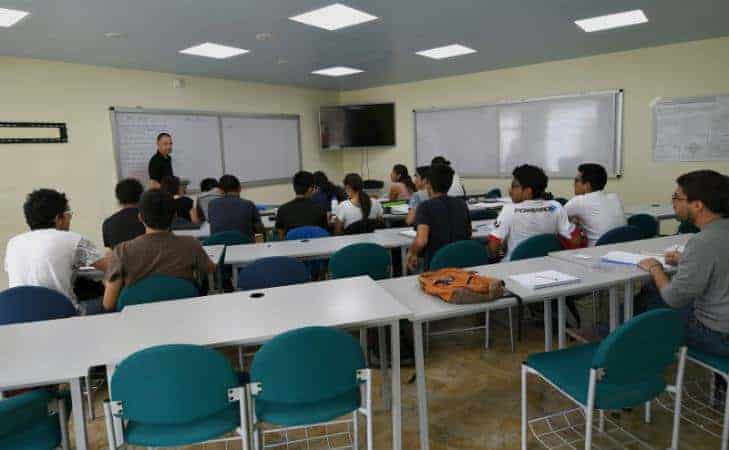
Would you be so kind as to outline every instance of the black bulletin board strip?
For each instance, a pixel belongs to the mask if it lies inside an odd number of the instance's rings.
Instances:
[[[67,127],[66,123],[29,122],[0,122],[0,128],[54,128],[58,129],[58,137],[50,138],[45,138],[23,137],[19,134],[18,137],[0,137],[0,144],[20,144],[27,143],[31,144],[44,143],[68,143],[68,138]]]

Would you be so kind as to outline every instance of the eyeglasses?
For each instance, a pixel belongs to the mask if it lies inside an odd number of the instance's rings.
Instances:
[[[671,198],[672,202],[682,201],[686,201],[689,199],[686,197],[681,197],[676,194],[673,194]]]

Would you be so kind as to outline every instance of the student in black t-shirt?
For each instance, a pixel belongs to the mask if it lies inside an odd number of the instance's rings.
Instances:
[[[315,190],[314,178],[312,173],[305,171],[300,171],[295,174],[293,178],[293,185],[296,196],[296,198],[281,206],[277,211],[276,228],[279,232],[281,239],[285,238],[286,233],[291,229],[304,226],[315,226],[327,228],[327,216],[325,210],[313,202],[311,197]]]
[[[105,220],[102,225],[103,242],[105,247],[112,249],[118,244],[135,238],[145,233],[145,229],[139,218],[139,213],[137,205],[144,189],[141,183],[137,179],[130,178],[119,181],[116,186],[115,191],[116,197],[121,207],[120,210]]]
[[[188,222],[192,222],[192,216],[191,212],[194,206],[194,201],[190,198],[184,195],[184,189],[179,178],[174,176],[163,177],[161,184],[161,190],[173,196],[176,208],[177,218],[181,219]]]
[[[470,216],[466,203],[461,199],[447,195],[453,180],[454,171],[448,165],[436,164],[431,166],[429,175],[425,182],[430,199],[424,202],[417,208],[415,220],[417,235],[410,249],[408,257],[408,267],[413,271],[417,266],[419,257],[423,257],[427,269],[434,254],[442,247],[450,243],[462,240],[470,239],[472,230]]]

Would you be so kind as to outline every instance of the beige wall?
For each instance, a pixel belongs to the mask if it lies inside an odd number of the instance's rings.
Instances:
[[[0,120],[23,121],[50,121],[67,122],[69,131],[69,144],[17,145],[0,145],[0,257],[4,258],[6,242],[11,236],[27,230],[21,211],[25,194],[37,187],[54,187],[67,193],[74,213],[72,228],[101,244],[101,220],[116,209],[113,188],[116,181],[108,106],[133,106],[231,112],[286,113],[301,115],[303,158],[304,168],[326,170],[339,176],[341,157],[338,153],[324,153],[318,147],[318,112],[320,105],[336,103],[336,92],[205,78],[184,77],[186,82],[184,89],[173,89],[172,82],[176,75],[24,59],[0,58]],[[290,198],[292,194],[289,184],[251,189],[244,194],[252,199],[261,201],[282,202]],[[0,269],[0,288],[6,286],[6,273]]]
[[[651,101],[658,97],[688,96],[729,92],[729,38],[722,38],[528,66],[404,84],[340,93],[340,103],[396,102],[397,147],[392,149],[374,149],[369,151],[370,173],[374,178],[387,179],[393,164],[402,162],[412,168],[414,164],[414,134],[413,109],[448,106],[470,105],[518,98],[535,97],[624,88],[623,177],[617,181],[611,179],[607,188],[619,193],[627,205],[669,201],[675,177],[683,172],[704,167],[711,167],[729,173],[729,162],[695,163],[653,163],[651,155],[652,130],[650,108]],[[490,186],[506,187],[509,181],[502,179],[468,179],[464,181],[469,192],[484,192]],[[360,152],[349,152],[343,156],[343,172],[360,171]],[[571,180],[556,180],[549,185],[555,195],[565,196],[572,193]]]

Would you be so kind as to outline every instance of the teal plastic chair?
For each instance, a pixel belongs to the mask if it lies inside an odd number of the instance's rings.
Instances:
[[[391,273],[390,268],[391,263],[388,251],[383,247],[379,245],[370,243],[360,243],[347,246],[341,249],[332,255],[329,262],[329,272],[332,279],[337,279],[367,275],[376,280],[380,280],[389,278]]]
[[[0,449],[27,450],[54,450],[63,444],[69,449],[67,426],[66,404],[63,399],[59,399],[46,390],[39,389],[0,401]]]
[[[484,244],[474,240],[465,240],[454,242],[443,247],[438,250],[433,257],[430,264],[430,270],[438,270],[444,268],[460,268],[480,266],[488,264],[489,260],[489,255]]]
[[[242,233],[238,231],[224,231],[212,235],[203,241],[203,245],[239,245],[252,243],[253,241],[250,236],[247,236]]]
[[[723,378],[726,383],[729,383],[729,357],[723,357],[690,348],[688,350],[687,360],[698,365]],[[722,432],[720,436],[711,431],[711,427],[700,426],[703,424],[698,424],[705,432],[721,438],[721,450],[729,450],[729,397],[725,393]],[[688,415],[690,418],[692,415]]]
[[[695,234],[700,232],[700,229],[693,224],[687,221],[682,221],[679,225],[678,230],[678,234]]]
[[[677,312],[667,309],[656,309],[637,316],[623,324],[600,343],[580,345],[557,351],[530,355],[522,367],[522,449],[526,449],[528,424],[540,419],[529,420],[527,416],[527,378],[530,373],[542,378],[575,403],[586,416],[584,424],[593,424],[594,410],[613,410],[638,406],[642,404],[646,405],[646,421],[650,416],[650,401],[666,390],[675,392],[675,408],[671,449],[678,449],[678,439],[682,389],[686,352],[686,348],[682,347],[684,326]],[[678,368],[675,386],[667,386],[665,379],[666,372],[678,355]],[[593,426],[586,426],[585,431],[585,449],[591,449]],[[605,416],[600,414],[600,430]]]
[[[184,279],[158,274],[153,274],[129,286],[124,288],[121,292],[117,301],[117,311],[121,311],[126,306],[156,302],[198,297],[200,295],[197,286],[191,281]]]
[[[502,196],[502,192],[500,188],[491,188],[484,196],[488,199],[494,199],[501,198]]]
[[[548,253],[563,250],[562,245],[556,235],[548,234],[543,234],[531,237],[524,241],[515,248],[511,254],[510,260],[515,261],[548,256]]]
[[[659,222],[654,216],[647,214],[638,214],[630,216],[627,220],[627,224],[637,228],[641,231],[642,239],[649,239],[658,236],[660,226]]]
[[[198,444],[236,430],[241,423],[246,424],[245,409],[239,403],[244,391],[235,372],[227,360],[217,351],[194,345],[164,345],[141,350],[124,359],[117,367],[112,376],[110,384],[111,398],[104,405],[109,449],[115,450],[128,445],[151,447],[165,447]],[[247,429],[245,425],[233,439],[247,440]]]
[[[351,418],[353,448],[358,448],[358,412],[366,417],[367,436],[372,437],[371,372],[366,367],[365,359],[359,343],[349,334],[340,330],[324,327],[306,327],[281,334],[268,342],[255,354],[250,371],[251,381],[249,388],[253,402],[249,405],[255,412],[247,415],[254,418],[253,436],[256,443],[255,448],[261,448],[257,442],[265,443],[265,436],[262,432],[262,423],[268,424],[266,434],[270,425],[285,428],[281,430],[272,429],[273,433],[283,432],[288,433],[290,428],[325,423],[350,414]],[[367,448],[372,449],[374,444],[368,439]],[[317,439],[326,439],[323,435]]]

